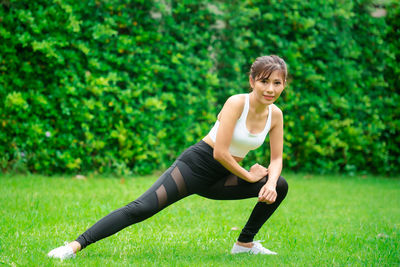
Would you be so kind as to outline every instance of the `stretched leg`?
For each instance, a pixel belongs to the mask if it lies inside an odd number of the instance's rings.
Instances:
[[[268,180],[268,176],[256,183],[249,183],[233,175],[229,175],[198,194],[205,197],[213,199],[226,200],[242,199],[254,197],[258,197],[258,193]],[[245,243],[252,242],[254,237],[262,226],[265,223],[278,207],[285,197],[288,190],[288,185],[285,179],[280,176],[277,182],[276,190],[277,192],[277,198],[275,202],[271,204],[269,204],[262,202],[258,202],[255,206],[249,218],[238,239],[239,242]]]
[[[188,171],[185,165],[180,166],[179,162],[175,162],[167,171],[163,173],[157,181],[142,195],[139,198],[123,207],[112,212],[100,220],[91,227],[76,239],[82,249],[91,244],[99,240],[109,236],[123,229],[128,226],[146,219],[150,217],[169,205],[189,195],[181,170]]]

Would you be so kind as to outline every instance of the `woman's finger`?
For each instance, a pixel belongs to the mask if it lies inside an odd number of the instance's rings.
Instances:
[[[267,201],[268,200],[269,201],[272,197],[272,192],[270,191],[268,191],[265,197]]]
[[[270,196],[266,197],[266,200],[267,204],[272,204],[273,203],[272,198],[273,197]]]
[[[264,187],[262,187],[259,193],[259,199],[261,199],[261,201],[265,200],[266,190],[268,190]]]
[[[272,193],[269,199],[269,200],[271,204],[275,202],[277,196],[276,192],[273,192],[273,195]]]
[[[258,198],[260,199],[263,195],[264,193],[264,189],[265,191],[264,187],[262,187],[258,194]]]
[[[264,193],[263,201],[268,203],[269,204],[273,204],[271,203],[275,202],[277,194],[276,193],[274,190],[266,189],[266,191]]]

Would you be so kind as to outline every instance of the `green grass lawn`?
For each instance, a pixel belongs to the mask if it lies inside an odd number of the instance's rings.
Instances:
[[[68,177],[16,176],[0,176],[0,266],[51,266],[55,265],[98,266],[323,266],[400,266],[400,179],[375,177],[314,176],[294,174],[286,174],[290,192],[282,205],[261,230],[256,238],[264,240],[264,246],[280,254],[276,256],[250,255],[230,255],[229,251],[240,232],[234,228],[242,228],[256,201],[252,199],[236,201],[216,201],[195,196],[191,196],[169,207],[160,213],[145,221],[127,228],[115,235],[90,246],[81,252],[75,259],[63,262],[45,257],[48,251],[66,241],[72,240],[103,216],[135,199],[153,183],[156,177],[144,177],[123,179],[98,177],[79,180]]]

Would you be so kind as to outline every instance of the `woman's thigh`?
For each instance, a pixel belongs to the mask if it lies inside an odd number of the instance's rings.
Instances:
[[[215,183],[204,189],[196,193],[207,198],[219,200],[232,200],[243,199],[247,198],[258,197],[259,192],[268,180],[268,176],[265,177],[258,182],[254,183],[249,183],[238,177],[232,174],[231,174],[219,180]]]

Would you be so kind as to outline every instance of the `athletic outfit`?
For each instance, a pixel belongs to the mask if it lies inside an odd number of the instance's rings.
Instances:
[[[244,107],[242,113],[237,122],[235,126],[230,146],[229,151],[231,155],[239,157],[244,158],[250,150],[253,150],[259,147],[263,144],[268,133],[270,129],[271,125],[272,109],[270,104],[269,107],[269,111],[267,121],[264,128],[262,132],[255,134],[249,132],[246,125],[246,121],[249,109],[249,94],[246,94]],[[220,124],[218,119],[209,133],[209,135],[215,144],[217,132]]]
[[[268,180],[268,176],[255,183],[249,183],[231,173],[213,157],[213,148],[202,140],[184,151],[172,165],[159,178],[146,192],[137,199],[123,207],[112,212],[100,220],[76,239],[83,248],[101,239],[111,235],[130,225],[144,220],[152,216],[171,204],[191,194],[197,194],[211,199],[230,200],[258,197],[258,193]],[[249,96],[247,95],[242,114],[236,125],[230,149],[232,155],[241,157],[245,156],[250,149],[254,149],[261,145],[270,128],[271,122],[271,105],[269,109],[269,115],[263,132],[256,134],[249,133],[246,127],[246,122],[249,106]],[[276,188],[277,198],[275,202],[270,205],[260,201],[256,204],[249,218],[238,239],[241,242],[251,242],[266,220],[270,217],[286,196],[288,185],[283,177],[279,177]],[[219,124],[218,120],[210,132],[211,138],[215,141],[216,134]]]

